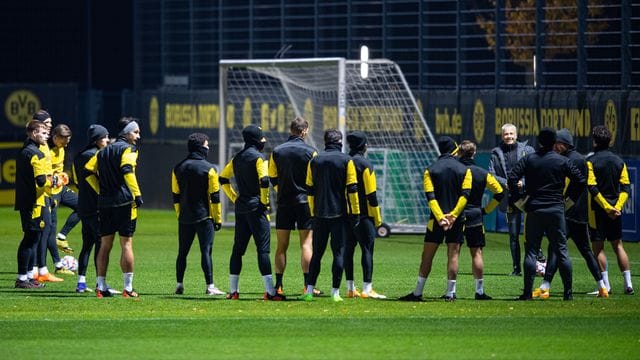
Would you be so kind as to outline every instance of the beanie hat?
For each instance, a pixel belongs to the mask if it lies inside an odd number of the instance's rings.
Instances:
[[[40,110],[35,113],[34,113],[32,118],[33,120],[37,120],[42,122],[52,117],[50,115],[46,110]]]
[[[356,151],[362,150],[367,143],[367,139],[366,134],[360,131],[354,131],[347,135],[347,141],[349,144],[351,150]]]
[[[437,142],[438,148],[441,154],[444,154],[449,153],[454,154],[457,152],[458,146],[457,144],[451,137],[447,136],[443,136],[439,138]]]
[[[554,129],[547,127],[545,127],[541,129],[537,138],[538,142],[539,145],[544,148],[549,149],[553,146],[556,141],[556,133]]]
[[[556,133],[556,142],[560,142],[572,147],[574,146],[573,139],[573,137],[569,130],[565,128],[563,128]]]
[[[251,124],[246,127],[242,130],[242,134],[244,142],[248,144],[252,144],[257,145],[257,144],[267,142],[264,136],[261,128],[257,125]]]
[[[108,136],[108,130],[104,127],[98,124],[94,124],[90,125],[87,131],[87,136],[89,139],[89,143],[93,143],[98,140]]]

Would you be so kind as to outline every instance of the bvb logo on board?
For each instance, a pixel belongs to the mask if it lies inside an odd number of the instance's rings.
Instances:
[[[477,99],[475,103],[473,114],[473,126],[475,139],[477,144],[481,143],[483,140],[485,129],[485,113],[483,104],[481,100]]]
[[[34,113],[40,109],[40,102],[37,96],[33,92],[22,89],[14,91],[7,97],[4,106],[6,118],[14,125],[20,127],[24,127],[31,118]]]
[[[153,135],[157,133],[159,126],[159,105],[158,100],[156,96],[153,96],[150,101],[149,108],[149,120],[150,130]]]
[[[615,104],[613,100],[609,99],[607,102],[604,115],[604,124],[608,129],[611,133],[612,137],[610,146],[615,142],[616,137],[617,123],[617,113]]]

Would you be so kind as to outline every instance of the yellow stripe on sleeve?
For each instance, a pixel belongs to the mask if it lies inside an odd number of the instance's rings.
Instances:
[[[360,207],[358,193],[356,187],[356,191],[348,192],[348,197],[349,205],[348,209],[350,209],[350,214],[355,215],[360,215]],[[357,174],[354,163],[352,160],[347,161],[346,186],[355,185],[357,186]]]
[[[218,193],[218,198],[220,193],[219,181],[218,176],[214,168],[210,168],[208,175],[208,182],[209,180],[208,189],[210,195],[209,198],[210,199],[209,210],[210,215],[214,222],[218,224],[222,223],[221,212],[221,203],[219,202],[215,203],[211,202],[211,198],[212,194]]]
[[[269,178],[272,178],[277,179],[278,175],[278,172],[277,167],[275,161],[273,157],[273,153],[272,153],[269,160],[268,165],[268,174]],[[274,189],[277,193],[278,189],[278,184],[276,183],[275,187],[274,185]]]
[[[236,192],[231,185],[229,181],[234,175],[233,164],[233,158],[225,167],[222,172],[220,176],[222,189],[232,203],[235,203],[238,197]],[[226,182],[221,181],[224,179]]]
[[[260,200],[263,205],[267,205],[270,203],[269,192],[268,167],[268,162],[264,161],[261,157],[256,160],[256,168],[258,176],[258,185],[260,188]]]

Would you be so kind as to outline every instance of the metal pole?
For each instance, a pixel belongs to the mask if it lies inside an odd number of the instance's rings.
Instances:
[[[629,36],[631,28],[630,23],[631,25],[630,15],[632,11],[629,0],[622,0],[621,5],[621,81],[621,87],[623,90],[627,90],[631,84],[631,79],[632,75],[631,70],[631,53]]]
[[[86,25],[86,42],[87,40],[86,49],[86,74],[85,85],[88,96],[88,92],[92,87],[92,34],[92,0],[86,0],[86,15],[85,17],[87,22]]]
[[[456,90],[459,96],[461,85],[461,49],[460,51],[461,45],[461,2],[457,0],[456,5],[456,64]]]
[[[576,83],[578,90],[583,90],[587,82],[587,70],[585,40],[585,34],[587,30],[587,0],[578,0],[578,15],[577,42],[577,76]]]
[[[418,31],[418,75],[419,73],[418,80],[418,90],[422,90],[425,88],[423,71],[425,70],[424,63],[424,53],[422,45],[423,37],[423,1],[420,1],[418,5],[419,12],[418,13],[419,24]]]
[[[504,52],[502,42],[502,34],[504,34],[505,22],[504,0],[496,0],[495,19],[496,23],[495,28],[495,74],[494,87],[496,91],[502,86],[502,79],[503,65],[502,61],[504,58]]]
[[[342,58],[338,61],[338,105],[338,129],[343,135],[343,139],[346,139],[346,105],[347,107],[346,98],[346,78],[345,73],[346,69],[345,60],[346,59]],[[346,141],[343,141],[343,152],[345,149]]]
[[[545,10],[546,2],[545,0],[536,0],[536,21],[535,32],[536,36],[535,41],[535,57],[537,73],[536,76],[537,87],[541,87],[543,88],[546,82],[545,79],[545,72],[543,59],[544,59],[545,34],[544,30]]]
[[[195,52],[194,39],[194,31],[195,33],[194,24],[194,19],[193,0],[189,0],[189,49],[190,47],[189,56],[189,70],[188,89],[193,89],[193,82],[195,71],[195,65],[194,56]]]
[[[218,148],[219,154],[218,166],[220,173],[226,164],[226,150],[227,146],[226,131],[226,113],[227,71],[227,67],[219,64],[219,112],[220,116],[219,123],[219,150]],[[223,201],[221,196],[222,215],[223,222],[226,217],[227,201]]]

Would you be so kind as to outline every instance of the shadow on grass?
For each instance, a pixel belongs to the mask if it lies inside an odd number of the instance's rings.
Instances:
[[[227,301],[227,299],[223,296],[210,296],[206,295],[198,296],[171,295],[161,295],[163,296],[158,296],[159,299],[176,300],[183,301],[193,301],[202,302],[203,300],[212,301],[220,301],[222,300]]]
[[[139,293],[142,295],[140,296],[147,295],[155,296],[161,299],[172,299],[186,301],[200,301],[208,299],[215,301],[223,300],[226,301],[242,301],[244,302],[249,301],[253,301],[264,300],[263,293],[241,293],[239,299],[233,300],[227,299],[225,295],[207,295],[203,293],[202,295],[181,295],[162,293]],[[287,297],[287,301],[292,300],[297,298],[297,296],[291,297]]]
[[[414,239],[397,237],[392,237],[388,238],[380,239],[382,238],[376,238],[376,241],[383,241],[386,243],[404,244],[413,245],[423,245],[422,241],[419,242]]]
[[[517,278],[521,279],[522,277],[520,274],[519,276],[511,275],[512,274],[506,272],[504,273],[496,273],[484,272],[484,276],[495,276],[510,277]],[[458,275],[474,275],[470,272],[466,271],[460,271],[459,270]]]
[[[7,294],[25,295],[35,297],[58,298],[68,298],[87,297],[91,297],[91,295],[77,294],[79,293],[68,291],[70,292],[62,291],[52,291],[49,289],[44,288],[38,289],[20,289],[12,288],[10,289],[0,289],[0,293]]]

